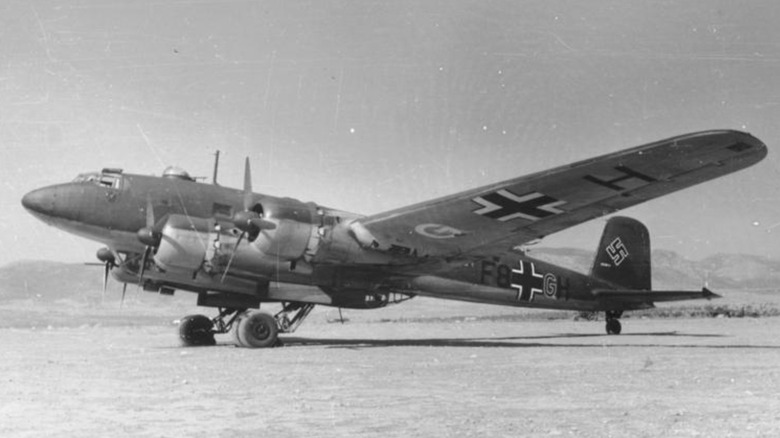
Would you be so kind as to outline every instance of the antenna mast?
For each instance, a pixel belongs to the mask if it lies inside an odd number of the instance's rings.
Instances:
[[[218,171],[219,161],[220,151],[216,150],[215,154],[215,159],[213,173],[213,184],[215,185],[219,185],[217,181]]]

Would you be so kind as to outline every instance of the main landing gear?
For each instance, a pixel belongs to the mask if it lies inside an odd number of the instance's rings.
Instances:
[[[275,315],[257,311],[248,311],[244,309],[220,309],[219,315],[212,319],[202,315],[192,315],[185,317],[180,321],[179,330],[179,336],[184,346],[206,346],[215,345],[214,335],[227,333],[232,330],[234,339],[237,346],[249,348],[267,348],[282,345],[277,334],[282,333],[293,333],[314,308],[314,304],[290,303],[283,303],[283,309]]]
[[[606,330],[607,334],[612,335],[617,335],[621,333],[621,324],[619,319],[622,315],[623,311],[605,311],[606,321]]]

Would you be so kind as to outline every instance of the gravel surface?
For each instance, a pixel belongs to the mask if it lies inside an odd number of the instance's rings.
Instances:
[[[261,350],[234,348],[228,336],[219,337],[217,347],[180,348],[173,326],[0,329],[4,349],[0,363],[0,436],[150,436],[232,436],[318,437],[369,436],[425,437],[438,436],[780,436],[780,318],[743,319],[713,319],[625,319],[623,336],[603,336],[603,322],[539,321],[348,322],[342,325],[316,321],[305,325],[279,349]]]

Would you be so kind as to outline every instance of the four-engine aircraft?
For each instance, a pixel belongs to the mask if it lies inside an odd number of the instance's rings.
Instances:
[[[104,287],[110,273],[119,282],[140,284],[144,290],[170,294],[179,289],[196,293],[198,305],[219,309],[214,319],[199,314],[183,318],[178,329],[185,345],[213,345],[214,334],[232,331],[239,347],[269,347],[277,345],[279,333],[292,333],[316,305],[366,309],[377,308],[421,296],[513,306],[605,312],[607,334],[620,334],[622,312],[653,307],[656,302],[718,297],[705,287],[701,291],[651,290],[650,234],[642,223],[622,216],[608,219],[589,276],[527,257],[521,246],[581,223],[753,165],[766,156],[767,146],[751,135],[739,131],[717,130],[683,135],[378,214],[363,216],[293,199],[253,193],[248,158],[242,190],[198,182],[181,169],[168,168],[161,177],[143,176],[112,169],[79,175],[73,182],[45,187],[26,194],[22,201],[25,208],[44,222],[106,245],[96,254],[105,267]],[[267,302],[283,303],[277,315],[252,310]],[[273,281],[284,287],[268,287]]]

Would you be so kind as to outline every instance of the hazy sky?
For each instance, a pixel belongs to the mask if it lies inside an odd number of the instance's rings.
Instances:
[[[622,212],[646,222],[652,233],[654,247],[674,250],[693,259],[721,252],[739,252],[780,257],[780,152],[780,3],[773,1],[384,1],[328,1],[4,0],[0,12],[0,265],[23,258],[74,262],[91,261],[100,245],[50,228],[23,211],[19,198],[33,188],[71,180],[80,172],[119,166],[132,173],[159,174],[166,165],[177,164],[195,175],[210,176],[214,149],[222,150],[221,183],[240,187],[244,156],[252,157],[255,190],[370,214],[690,131],[717,128],[745,129],[769,144],[770,156],[754,168]],[[597,220],[544,240],[544,245],[595,248],[604,220]]]

